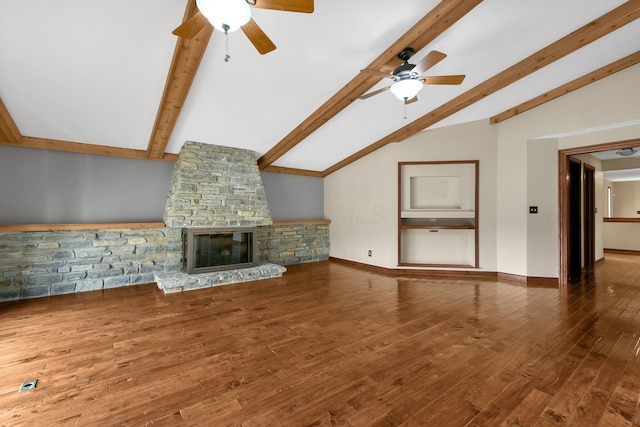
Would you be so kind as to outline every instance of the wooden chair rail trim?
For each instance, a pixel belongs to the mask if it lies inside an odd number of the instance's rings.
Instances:
[[[640,218],[627,218],[615,217],[612,217],[608,218],[603,218],[603,222],[622,223],[640,223]]]
[[[129,223],[82,223],[60,224],[10,224],[0,225],[0,233],[21,232],[46,231],[60,231],[106,229],[130,229],[153,228],[164,228],[165,226],[164,222],[131,222]]]

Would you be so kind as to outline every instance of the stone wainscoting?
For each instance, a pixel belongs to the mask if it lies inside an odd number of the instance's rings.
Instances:
[[[258,227],[258,251],[260,260],[281,265],[287,265],[318,261],[324,261],[329,259],[330,244],[329,239],[329,221],[302,221],[298,222],[277,222],[267,227]]]
[[[181,229],[172,227],[153,228],[99,229],[62,231],[44,231],[0,232],[0,301],[5,301],[96,290],[154,282],[155,275],[180,272],[182,254]],[[259,227],[258,238],[259,261],[282,265],[325,260],[329,259],[329,220],[278,223]]]

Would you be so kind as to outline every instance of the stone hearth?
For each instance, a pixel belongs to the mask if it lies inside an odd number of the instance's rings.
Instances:
[[[165,293],[172,293],[224,285],[270,278],[281,277],[284,272],[286,272],[286,268],[282,266],[274,264],[263,264],[258,266],[239,269],[192,275],[185,273],[160,273],[156,274],[155,279],[159,288]]]

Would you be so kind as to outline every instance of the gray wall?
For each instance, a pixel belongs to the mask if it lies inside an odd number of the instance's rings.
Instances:
[[[315,220],[324,218],[324,180],[320,178],[305,176],[274,173],[262,172],[262,179],[266,194],[272,218],[275,221],[294,220]]]
[[[162,221],[174,163],[32,149],[0,145],[0,224],[135,222]],[[261,175],[273,221],[288,220],[322,219],[324,191],[322,178],[261,172]]]
[[[162,221],[174,163],[42,150],[5,146],[0,146],[0,224],[132,222]]]

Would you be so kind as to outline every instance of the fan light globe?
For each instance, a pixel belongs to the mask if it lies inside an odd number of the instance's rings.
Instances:
[[[390,88],[391,93],[393,93],[398,99],[403,100],[408,100],[414,98],[417,94],[422,88],[423,84],[420,80],[412,79],[404,79],[395,82]]]
[[[251,11],[249,6],[245,0],[196,0],[196,4],[198,8],[211,24],[217,29],[221,31],[225,30],[224,25],[228,26],[227,32],[233,32],[248,22],[251,17]]]

